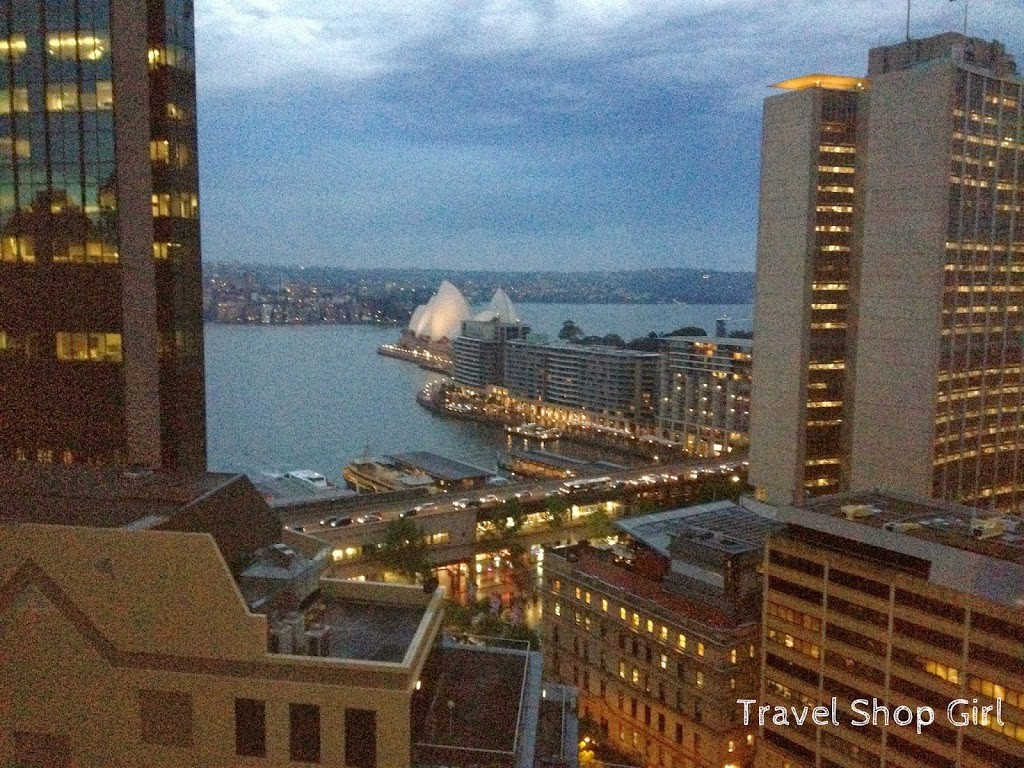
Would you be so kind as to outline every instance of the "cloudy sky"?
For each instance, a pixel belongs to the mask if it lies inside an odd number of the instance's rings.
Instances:
[[[770,83],[808,72],[865,73],[867,48],[904,38],[906,3],[895,0],[197,0],[196,11],[204,259],[359,266],[584,270],[679,266],[750,270],[754,263],[761,104]],[[1003,41],[1024,66],[1024,3],[1020,0],[970,0],[970,34]],[[912,31],[915,38],[962,27],[964,0],[913,0]]]

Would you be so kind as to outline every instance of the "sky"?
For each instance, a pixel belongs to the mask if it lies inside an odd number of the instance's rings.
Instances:
[[[755,259],[761,104],[774,82],[812,72],[864,75],[868,49],[905,38],[907,5],[897,0],[234,0],[198,0],[195,4],[203,260],[357,267],[418,267],[447,269],[610,270],[672,266],[751,271]],[[1024,71],[1024,0],[972,0],[969,6],[969,34],[1003,41]],[[964,0],[913,0],[910,31],[915,38],[963,28]]]

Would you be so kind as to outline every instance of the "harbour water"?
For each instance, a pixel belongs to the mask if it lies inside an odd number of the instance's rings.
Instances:
[[[375,353],[379,345],[398,339],[399,328],[356,325],[320,326],[206,326],[208,460],[211,471],[271,472],[310,467],[338,480],[344,465],[365,452],[376,455],[415,450],[430,450],[491,468],[507,441],[501,428],[440,418],[415,404],[415,392],[438,375]],[[627,340],[653,331],[662,333],[693,324],[713,331],[715,318],[728,316],[730,329],[750,329],[752,305],[592,305],[518,304],[523,321],[554,339],[565,320],[572,319],[588,336],[616,333]]]

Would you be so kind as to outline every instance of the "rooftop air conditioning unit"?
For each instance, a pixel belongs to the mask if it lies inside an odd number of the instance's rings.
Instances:
[[[309,656],[326,657],[330,656],[330,628],[326,626],[312,627],[304,632],[305,645]]]

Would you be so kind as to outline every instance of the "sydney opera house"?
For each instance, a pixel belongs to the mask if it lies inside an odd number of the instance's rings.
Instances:
[[[514,306],[505,292],[499,288],[485,307],[474,315],[466,299],[458,289],[448,281],[443,281],[434,296],[425,304],[418,306],[414,311],[408,327],[402,336],[401,345],[408,349],[430,348],[435,351],[450,352],[452,340],[460,334],[463,321],[470,320],[488,321],[495,320],[505,323],[519,323],[520,319]]]

